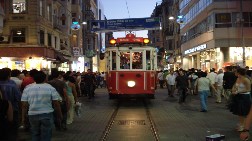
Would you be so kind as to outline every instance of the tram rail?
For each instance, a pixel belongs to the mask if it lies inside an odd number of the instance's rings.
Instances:
[[[152,134],[154,140],[156,141],[160,141],[160,137],[154,121],[153,119],[147,103],[146,99],[142,99],[144,100],[141,100],[142,104],[142,107],[139,107],[138,110],[140,109],[144,110],[145,115],[148,123],[145,123],[145,120],[136,120],[134,123],[133,121],[127,122],[127,120],[119,121],[117,122],[116,118],[118,117],[118,111],[123,112],[123,109],[121,108],[124,101],[121,101],[119,100],[114,111],[113,112],[108,122],[107,126],[106,126],[100,139],[102,141],[107,141],[111,133],[111,131],[116,124],[114,123],[119,123],[120,125],[124,125],[128,123],[129,124],[133,125],[138,124],[144,125],[148,125],[150,126],[145,126],[145,128],[149,128]],[[131,128],[127,129],[130,130],[130,129]]]

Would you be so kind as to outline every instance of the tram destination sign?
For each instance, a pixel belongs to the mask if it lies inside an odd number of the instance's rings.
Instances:
[[[151,17],[147,18],[137,18],[123,19],[105,20],[95,20],[91,21],[91,31],[96,32],[109,32],[118,31],[135,30],[152,30],[159,29],[160,27],[160,18],[158,17]]]

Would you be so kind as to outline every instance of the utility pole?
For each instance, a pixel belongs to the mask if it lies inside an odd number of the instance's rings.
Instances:
[[[243,23],[244,25],[243,12],[243,2],[242,1],[244,0],[240,0],[240,21],[241,35],[241,44],[243,52],[242,55],[242,59],[243,67],[247,66],[246,65],[245,49],[245,47],[244,42],[245,44],[244,37],[244,32],[243,29],[244,27]]]

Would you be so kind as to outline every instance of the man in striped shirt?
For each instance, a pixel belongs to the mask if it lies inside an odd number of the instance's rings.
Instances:
[[[26,87],[23,92],[21,100],[22,102],[22,111],[28,111],[27,110],[28,104],[29,106],[28,115],[31,126],[32,136],[32,140],[37,141],[41,140],[46,141],[50,141],[52,136],[53,114],[54,109],[56,110],[58,118],[62,120],[62,115],[59,102],[57,101],[61,100],[59,95],[55,88],[54,88],[49,84],[45,83],[46,78],[46,74],[42,71],[38,71],[34,76],[34,81],[36,82],[35,84],[31,84]],[[25,113],[23,112],[22,112],[22,116],[24,120]]]

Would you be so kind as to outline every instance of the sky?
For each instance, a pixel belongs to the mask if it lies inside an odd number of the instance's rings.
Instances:
[[[150,17],[156,5],[156,3],[159,3],[163,0],[101,0],[102,3],[104,8],[104,13],[106,17],[108,20],[112,19],[116,19],[135,18],[141,18]],[[148,37],[147,34],[148,32],[145,30],[141,30],[143,31],[137,31],[135,32],[136,36],[143,37]],[[119,37],[123,37],[125,36],[125,32],[114,32],[114,34],[113,34],[115,38]],[[128,9],[127,11],[127,6],[128,4]]]

